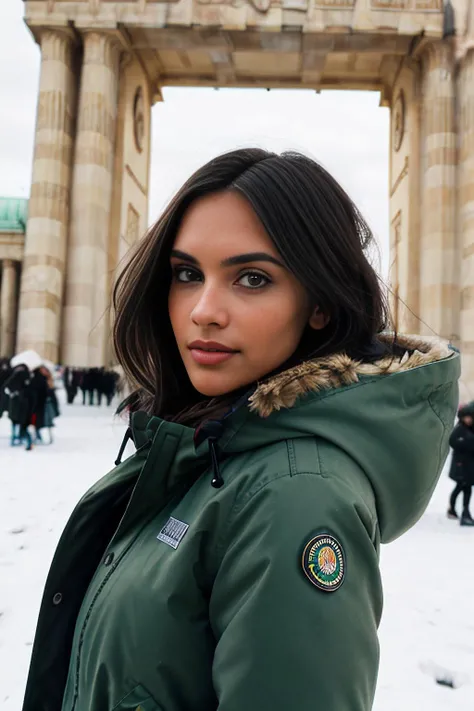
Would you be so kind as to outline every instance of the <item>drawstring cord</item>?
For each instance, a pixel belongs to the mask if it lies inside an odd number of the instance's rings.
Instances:
[[[131,427],[128,427],[125,434],[121,444],[117,458],[115,461],[115,465],[117,466],[122,463],[121,462],[124,451],[129,440],[132,439],[132,431]]]
[[[215,488],[220,488],[224,485],[224,481],[220,472],[217,445],[218,440],[215,436],[208,439],[209,447],[209,451],[212,463],[213,475],[211,485]],[[121,462],[124,451],[129,440],[132,439],[132,431],[131,427],[128,427],[125,434],[116,460],[114,465],[118,466]],[[150,442],[146,442],[145,447],[150,445]]]
[[[221,475],[219,467],[218,455],[217,448],[217,438],[211,436],[208,441],[209,445],[209,451],[212,462],[213,473],[213,477],[211,483],[214,488],[220,488],[224,485],[224,481]]]
[[[224,485],[224,481],[220,472],[219,461],[218,440],[223,435],[224,427],[222,421],[208,420],[195,429],[194,442],[196,448],[207,439],[209,450],[209,455],[211,459],[213,476],[211,484],[214,488],[220,488]]]

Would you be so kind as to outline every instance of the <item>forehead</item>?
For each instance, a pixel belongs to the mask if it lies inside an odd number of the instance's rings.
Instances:
[[[259,219],[246,199],[236,192],[229,191],[206,196],[194,202],[186,212],[183,218],[174,243],[174,248],[187,252],[195,256],[199,253],[219,254],[220,257],[255,251],[264,251],[276,257],[278,253]]]

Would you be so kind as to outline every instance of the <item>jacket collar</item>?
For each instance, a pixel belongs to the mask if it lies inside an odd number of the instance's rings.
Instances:
[[[280,373],[266,381],[261,382],[249,399],[250,410],[255,412],[261,417],[266,418],[273,412],[285,408],[291,408],[299,397],[310,392],[316,392],[327,389],[335,389],[357,383],[360,376],[386,375],[406,371],[450,357],[454,351],[447,342],[435,338],[406,335],[397,335],[395,339],[396,346],[404,353],[400,356],[387,355],[372,363],[366,363],[352,358],[343,352],[326,357],[307,361]],[[378,339],[384,344],[394,344],[394,334],[379,334]]]

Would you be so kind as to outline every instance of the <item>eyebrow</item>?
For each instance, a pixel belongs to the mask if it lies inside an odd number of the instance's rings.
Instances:
[[[264,252],[252,252],[226,258],[221,262],[221,266],[226,267],[245,264],[253,262],[267,262],[272,263],[282,268],[286,267],[281,261],[270,255]],[[170,256],[181,259],[190,263],[198,266],[199,262],[195,257],[179,250],[173,249]]]

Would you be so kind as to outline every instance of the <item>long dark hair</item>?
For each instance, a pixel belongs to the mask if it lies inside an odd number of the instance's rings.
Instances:
[[[211,400],[202,396],[193,388],[180,357],[168,315],[168,295],[171,277],[169,256],[184,213],[194,201],[206,195],[227,190],[236,190],[248,200],[288,268],[305,288],[313,304],[329,317],[328,325],[318,332],[307,327],[292,362],[344,351],[357,357],[389,323],[387,304],[379,280],[367,254],[374,241],[371,230],[350,198],[333,177],[315,161],[297,153],[289,152],[279,155],[259,149],[241,149],[217,157],[195,172],[178,192],[159,219],[140,242],[117,280],[113,295],[115,315],[114,346],[118,359],[135,390],[128,402],[130,407],[144,409],[149,413],[191,424],[209,416],[229,401],[233,394]]]

